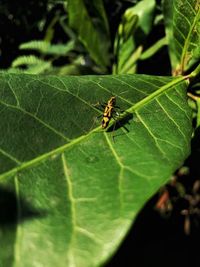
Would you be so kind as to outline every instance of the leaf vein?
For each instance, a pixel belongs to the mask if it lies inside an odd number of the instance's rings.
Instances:
[[[65,92],[71,95],[72,96],[73,96],[88,106],[93,109],[96,110],[93,105],[89,103],[82,98],[78,96],[78,92],[77,94],[73,94],[71,91],[70,92],[64,83],[60,78],[59,81],[65,86],[66,90],[63,90],[58,87],[54,85],[50,85],[47,83],[43,81],[40,82],[46,85],[50,86],[55,89],[59,91]]]
[[[96,235],[85,229],[81,227],[76,226],[78,227],[76,227],[77,232],[79,232],[87,237],[95,243],[99,244],[100,245],[104,244],[102,241],[96,238]]]
[[[190,122],[191,119],[188,115],[186,111],[177,103],[166,93],[166,96],[169,100],[170,98],[170,101],[180,109],[185,115]],[[179,93],[178,90],[177,93]]]
[[[184,32],[180,31],[179,27],[176,26],[178,25],[174,23],[174,20],[173,22],[173,26],[179,34],[180,35],[182,36],[183,40],[186,40],[186,38],[183,33]]]
[[[104,135],[109,147],[114,157],[120,168],[120,170],[118,178],[118,185],[120,186],[118,186],[120,197],[120,208],[122,208],[123,201],[122,198],[122,182],[123,174],[124,166],[120,160],[120,159],[115,150],[113,146],[110,141],[106,132],[104,132]]]
[[[20,107],[5,103],[6,102],[0,101],[1,104],[6,106],[10,108],[18,110],[27,115],[33,118],[37,121],[42,124],[47,128],[50,129],[50,130],[64,139],[69,142],[70,140],[70,139],[66,137],[66,136],[59,132],[54,128],[50,125],[38,117],[31,113],[27,111]]]
[[[13,156],[5,151],[1,148],[0,149],[0,153],[1,153],[5,156],[7,157],[13,161],[18,164],[19,164],[23,163],[21,162]]]
[[[196,10],[195,12],[194,8],[188,0],[186,0],[186,1],[190,7],[195,17],[196,14]]]
[[[17,176],[14,177],[15,190],[16,194],[17,212],[17,223],[16,236],[15,240],[16,239],[14,247],[14,251],[15,263],[19,266],[21,261],[20,252],[20,243],[22,239],[22,234],[23,234],[20,221],[21,217],[21,205],[20,200],[19,185]]]
[[[189,25],[190,27],[191,25],[191,24],[187,17],[182,13],[178,10],[180,9],[177,9],[176,4],[175,6],[174,2],[173,0],[173,5],[176,12],[177,13],[180,15],[181,15],[181,18],[182,16]]]
[[[166,155],[166,153],[162,150],[157,141],[158,139],[158,138],[154,136],[154,135],[146,124],[142,118],[139,114],[140,113],[136,112],[138,117],[139,117],[142,123],[143,124],[147,131],[154,141],[156,145],[156,146],[163,156],[168,160],[169,160]]]
[[[128,85],[128,86],[136,91],[139,91],[137,92],[141,93],[146,96],[148,95],[146,92],[141,90],[134,86],[133,86],[130,84],[124,81],[119,79],[116,77],[111,77],[111,79],[115,80],[126,85]],[[125,100],[127,99],[122,98]]]
[[[17,96],[11,85],[10,81],[8,79],[8,83],[9,87],[11,90],[16,100],[17,106],[20,106],[18,97]]]
[[[187,35],[186,41],[185,41],[182,53],[181,60],[181,65],[183,70],[185,66],[183,65],[185,60],[185,58],[187,55],[187,53],[185,52],[189,51],[189,49],[190,41],[193,30],[193,29],[198,21],[199,19],[200,11],[200,7],[196,16],[195,16],[193,21],[189,28],[189,31]]]
[[[68,265],[72,266],[76,266],[75,263],[75,259],[72,248],[74,241],[76,229],[76,212],[75,203],[75,199],[73,195],[73,184],[70,177],[70,172],[67,165],[66,160],[64,153],[62,153],[61,157],[62,159],[63,169],[66,182],[68,191],[67,192],[68,197],[70,204],[71,202],[70,208],[71,206],[71,222],[72,228],[70,241],[69,242],[68,257],[70,264]]]
[[[176,122],[169,114],[167,111],[159,101],[157,98],[156,100],[158,104],[167,116],[176,126],[179,132],[180,132],[184,139],[186,144],[187,144],[187,139],[185,135],[181,130],[180,127]]]

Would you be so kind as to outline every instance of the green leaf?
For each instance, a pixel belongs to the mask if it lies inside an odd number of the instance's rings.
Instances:
[[[110,45],[110,39],[107,32],[103,31],[99,26],[97,27],[92,19],[89,15],[83,0],[68,0],[69,23],[71,27],[77,31],[78,37],[88,51],[92,59],[99,65],[103,68],[107,67],[110,63],[109,49]],[[96,7],[101,6],[101,10],[99,7],[99,11],[101,15],[100,19],[102,23],[102,16],[105,22],[105,15],[103,11],[103,7],[102,1],[98,0],[98,4],[93,5]],[[103,29],[107,28],[106,23],[103,28]]]
[[[35,50],[40,52],[41,53],[46,54],[63,56],[65,55],[75,48],[75,44],[74,40],[72,40],[65,44],[52,44],[46,41],[38,40],[32,40],[32,41],[24,43],[20,45],[20,49],[25,50]]]
[[[186,0],[188,1],[180,0],[164,0],[163,3],[164,12],[166,28],[166,34],[168,39],[169,49],[170,58],[171,58],[172,71],[174,74],[178,74],[186,72],[190,67],[200,59],[199,47],[200,41],[200,7],[199,0]]]
[[[197,105],[197,127],[199,127],[200,125],[200,99],[197,99],[196,103]]]
[[[145,60],[149,58],[155,54],[160,49],[164,46],[168,44],[167,43],[166,37],[164,37],[162,38],[152,45],[151,47],[144,51],[140,57],[140,60]]]
[[[24,65],[38,65],[44,63],[45,61],[39,58],[34,55],[30,55],[26,56],[20,56],[15,59],[12,63],[12,67],[18,67]]]
[[[94,1],[88,1],[90,5],[90,8],[92,8],[94,13],[96,13],[96,18],[97,16],[96,20],[98,17],[100,27],[101,27],[104,32],[106,32],[107,35],[109,35],[109,26],[106,14],[104,7],[104,4],[102,0],[98,0]]]
[[[140,75],[133,75],[66,77],[4,74],[0,74],[0,124],[1,128],[0,165],[0,212],[0,236],[4,249],[0,251],[1,266],[25,266],[94,267],[103,264],[115,251],[124,237],[137,214],[146,202],[182,163],[190,151],[191,125],[191,112],[187,104],[186,88],[187,84],[184,77],[174,78]],[[124,112],[120,117],[117,126],[114,120],[110,122],[110,128],[106,131],[101,129],[99,121],[93,119],[101,113],[95,104],[99,102],[107,102],[112,95],[116,96],[117,104]]]
[[[143,47],[143,44],[152,27],[153,17],[154,12],[155,8],[155,0],[143,0],[132,7],[126,10],[122,18],[122,21],[119,26],[117,36],[116,34],[114,49],[114,53],[117,58],[117,63],[113,67],[113,74],[125,74],[129,73],[132,74],[136,72],[136,61],[140,58]]]
[[[152,28],[152,24],[154,15],[154,11],[156,6],[156,4],[155,0],[143,0],[139,2],[135,5],[135,6],[129,9],[128,13],[133,13],[138,15],[139,19],[139,26],[142,31],[146,37],[149,34]]]
[[[24,73],[31,74],[38,74],[42,73],[47,70],[51,68],[51,63],[50,61],[46,61],[39,58],[34,55],[31,55],[27,56],[20,56],[15,59],[12,63],[12,68],[9,70],[12,72],[16,72],[16,70],[14,70],[14,68],[22,66],[26,66],[27,68],[23,70]],[[18,73],[18,70],[17,71]]]

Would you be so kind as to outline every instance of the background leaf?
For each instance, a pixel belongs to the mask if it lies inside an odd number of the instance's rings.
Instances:
[[[168,180],[170,176],[189,154],[190,148],[191,126],[191,113],[187,105],[186,92],[187,85],[183,77],[174,79],[165,77],[138,75],[67,77],[1,74],[0,85],[0,123],[1,129],[0,164],[0,188],[6,199],[12,199],[10,208],[7,212],[7,224],[1,216],[0,223],[0,232],[4,250],[0,253],[2,266],[9,266],[13,265],[28,266],[44,265],[49,267],[54,266],[81,266],[98,266],[107,260],[113,253],[128,230],[133,220],[146,201]],[[91,131],[94,126],[94,118],[101,113],[94,104],[98,102],[106,102],[113,95],[117,96],[117,106],[126,111],[121,117],[119,125],[111,124],[107,131],[102,131],[99,126]],[[6,202],[0,201],[0,210],[6,212],[3,208]],[[111,131],[115,125],[115,132]]]
[[[60,55],[65,55],[75,48],[75,44],[73,40],[72,40],[65,44],[52,44],[46,41],[38,40],[35,40],[28,42],[20,45],[20,49],[29,50],[35,50],[41,53],[45,54]]]
[[[17,73],[17,71],[26,72],[24,73],[33,74],[39,74],[45,71],[46,70],[51,68],[51,62],[49,61],[45,61],[39,58],[34,55],[30,55],[26,56],[20,56],[15,59],[12,63],[12,67],[9,71]],[[19,69],[20,66],[26,67],[26,69]]]
[[[88,11],[83,0],[69,0],[68,2],[69,22],[71,27],[77,31],[78,37],[90,54],[91,58],[98,64],[103,68],[109,65],[110,61],[109,51],[110,43],[109,39],[108,26],[102,1],[100,0],[94,2],[96,2],[93,7],[91,3],[89,8],[95,8],[98,12],[101,23],[95,24],[91,17],[88,13]],[[81,13],[79,12],[81,9]]]
[[[166,37],[163,37],[154,44],[151,47],[144,51],[140,57],[140,60],[145,60],[151,57],[152,56],[160,49],[165,45],[167,45],[167,41]]]
[[[143,49],[143,44],[151,30],[153,21],[155,6],[155,0],[142,0],[132,7],[127,9],[123,15],[122,20],[118,28],[118,32],[115,39],[115,49],[114,53],[117,58],[117,63],[113,67],[113,73],[115,74],[136,73],[136,63],[138,59],[139,59]]]
[[[172,1],[164,0],[163,4],[165,19],[167,39],[168,38],[169,51],[173,73],[176,74],[184,73],[186,71],[195,63],[200,59],[199,47],[200,41],[200,7],[199,0],[192,0],[188,1],[178,0]]]

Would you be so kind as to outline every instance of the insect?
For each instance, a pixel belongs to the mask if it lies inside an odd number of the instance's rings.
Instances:
[[[115,122],[107,131],[112,131],[112,138],[114,142],[114,136],[113,134],[116,129],[120,127],[123,127],[128,133],[129,131],[125,126],[124,124],[127,123],[130,118],[130,116],[126,116],[126,118],[120,117],[120,114],[115,110],[121,108],[118,106],[116,106],[116,98],[117,97],[113,96],[107,101],[109,102],[105,103],[102,105],[101,106],[103,109],[103,117],[101,123],[102,129],[104,129],[108,128],[110,121],[112,118],[116,121]],[[128,114],[129,113],[125,114],[128,115]]]
[[[120,107],[116,107],[116,97],[114,96],[112,96],[108,101],[106,105],[102,105],[104,108],[103,116],[101,124],[103,129],[106,129],[108,126],[111,119],[112,117],[113,119],[113,114],[116,113],[115,108],[119,108]]]
[[[126,127],[125,124],[130,124],[129,121],[133,118],[133,114],[126,112],[116,105],[116,96],[111,96],[109,100],[103,104],[97,103],[93,105],[103,113],[99,116],[95,118],[97,118],[101,116],[102,120],[101,121],[101,127],[108,132],[112,132],[112,137],[114,141],[114,134],[113,136],[114,131],[122,127],[126,132],[130,132],[129,131]],[[111,120],[112,119],[116,120],[115,121],[110,127],[108,127]],[[125,92],[121,92],[123,93],[127,92],[126,90]],[[118,108],[119,112],[117,110]]]

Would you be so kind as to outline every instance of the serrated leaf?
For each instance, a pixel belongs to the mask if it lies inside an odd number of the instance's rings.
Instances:
[[[65,44],[52,44],[46,41],[38,40],[32,40],[32,41],[24,43],[20,45],[20,49],[25,50],[35,50],[40,52],[44,54],[57,55],[63,56],[75,48],[75,44],[74,40],[72,40]]]
[[[166,32],[168,40],[169,47],[169,51],[173,73],[177,74],[183,73],[186,71],[195,63],[200,59],[199,49],[198,49],[200,42],[200,5],[199,0],[186,0],[188,1],[180,0],[164,0],[163,3],[164,13],[166,28]]]
[[[39,58],[34,55],[29,55],[25,56],[20,56],[15,59],[12,63],[12,67],[16,67],[24,65],[34,65],[43,64],[45,61]]]
[[[51,63],[50,61],[46,61],[39,58],[34,55],[30,55],[26,56],[20,56],[15,59],[12,63],[12,67],[9,71],[13,73],[15,72],[16,73],[20,71],[21,70],[17,69],[15,70],[16,67],[24,66],[28,67],[26,69],[22,69],[21,71],[28,74],[38,74],[42,73],[48,69],[52,68],[51,67]]]
[[[144,204],[170,176],[189,154],[190,150],[191,126],[191,113],[187,103],[186,92],[187,84],[182,76],[175,79],[164,77],[137,75],[66,77],[5,74],[0,75],[0,123],[1,127],[0,160],[0,189],[3,193],[4,202],[0,202],[0,210],[4,211],[0,221],[0,229],[1,243],[5,247],[0,252],[2,266],[24,266],[95,267],[103,263],[112,255],[127,232],[135,217]],[[94,104],[98,102],[107,102],[112,95],[116,96],[118,106],[125,111],[121,117],[121,126],[116,127],[114,132],[110,131],[103,131],[100,126],[91,130],[94,125],[94,118],[101,113]],[[6,214],[4,207],[10,197],[12,204]],[[114,127],[114,121],[109,125]],[[123,125],[129,131],[124,131]],[[137,117],[137,123],[133,117]]]

